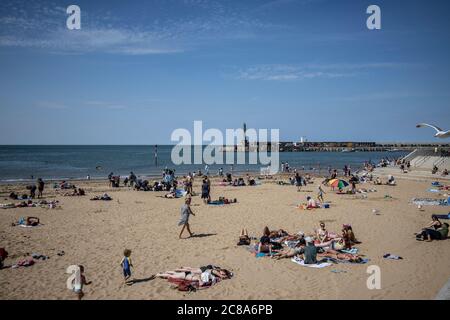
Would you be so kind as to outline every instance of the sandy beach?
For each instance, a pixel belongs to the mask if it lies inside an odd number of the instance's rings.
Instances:
[[[325,187],[325,200],[331,204],[331,208],[307,211],[296,208],[309,195],[315,195],[321,179],[317,179],[298,193],[296,187],[276,185],[275,180],[262,180],[262,185],[241,187],[219,186],[215,178],[212,183],[212,199],[220,197],[237,198],[238,203],[224,206],[205,205],[198,196],[193,196],[192,209],[196,215],[190,219],[192,230],[198,237],[178,240],[180,208],[185,199],[166,199],[161,197],[165,192],[137,192],[124,187],[111,189],[105,181],[80,182],[76,185],[85,188],[87,195],[83,197],[65,197],[58,194],[48,184],[44,195],[47,200],[59,200],[61,206],[55,209],[35,208],[0,209],[0,244],[10,253],[4,264],[11,265],[33,253],[48,255],[50,259],[37,261],[32,267],[0,270],[0,299],[77,299],[66,287],[66,268],[73,264],[84,264],[87,279],[93,283],[84,287],[85,299],[433,299],[450,277],[450,241],[417,242],[413,235],[431,220],[431,214],[448,214],[449,206],[425,206],[422,212],[410,200],[415,197],[442,198],[446,195],[428,193],[432,180],[398,179],[398,186],[375,186],[368,184],[360,187],[375,188],[378,192],[368,193],[366,200],[354,195],[338,195]],[[257,258],[244,248],[236,245],[241,228],[247,228],[251,236],[260,238],[265,225],[272,229],[283,229],[295,234],[300,230],[310,234],[319,224],[323,220],[330,231],[340,232],[343,223],[351,224],[357,237],[362,243],[357,245],[362,255],[371,260],[366,264],[340,264],[321,269],[312,269],[299,266],[288,259],[278,261],[268,258]],[[212,263],[233,271],[235,276],[210,288],[192,293],[186,293],[171,289],[169,283],[163,279],[145,280],[155,273],[183,266],[196,267]],[[124,285],[120,263],[124,248],[131,248],[134,267],[133,278],[144,280],[131,286]],[[366,284],[370,264],[381,267],[381,290],[368,290]],[[39,217],[43,225],[32,228],[12,227],[11,223],[26,215]],[[11,202],[7,197],[12,190],[24,192],[24,185],[0,185],[1,203]],[[90,197],[108,192],[113,201],[89,201]],[[386,253],[402,256],[404,260],[388,260],[381,257]],[[200,193],[199,178],[193,189]],[[372,209],[378,209],[379,215],[373,214]],[[58,251],[64,251],[66,255],[58,256]],[[347,271],[336,274],[332,270]]]

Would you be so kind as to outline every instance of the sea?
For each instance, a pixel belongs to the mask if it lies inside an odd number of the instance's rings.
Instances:
[[[174,169],[177,175],[181,175],[200,170],[205,174],[205,164],[183,164],[175,165],[170,158],[174,145],[158,145],[156,149],[154,145],[146,146],[142,145],[136,146],[128,145],[124,146],[114,145],[85,145],[81,146],[69,145],[45,145],[40,146],[10,145],[0,146],[0,182],[5,183],[11,182],[30,181],[40,178],[47,180],[69,180],[84,179],[88,176],[92,179],[104,179],[111,171],[114,175],[127,176],[132,171],[140,177],[159,177],[165,168]],[[404,156],[407,152],[280,152],[279,157],[279,162],[289,163],[289,168],[320,173],[327,172],[329,167],[341,169],[346,165],[351,167],[353,172],[360,169],[367,160],[376,163],[385,158],[391,159]],[[246,152],[246,164],[215,164],[209,165],[209,174],[216,175],[219,168],[223,168],[224,173],[231,172],[235,173],[260,172],[261,167],[266,167],[260,163],[249,165],[249,154]]]

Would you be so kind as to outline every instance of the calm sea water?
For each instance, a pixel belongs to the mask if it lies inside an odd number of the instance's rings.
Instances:
[[[175,169],[177,174],[183,174],[193,171],[204,170],[204,165],[174,165],[171,160],[171,153],[173,146],[158,146],[158,165],[155,164],[155,151],[154,146],[0,146],[0,181],[23,181],[40,177],[47,179],[84,179],[88,174],[93,178],[104,178],[111,172],[122,175],[128,175],[130,171],[142,176],[158,176],[166,166]],[[307,171],[313,168],[324,170],[329,166],[340,169],[345,165],[349,165],[355,170],[360,167],[366,161],[377,162],[384,157],[395,158],[406,154],[399,152],[361,152],[345,153],[323,152],[288,152],[280,154],[280,162],[288,162],[290,167],[300,169],[304,166]],[[261,165],[247,165],[233,165],[233,172],[259,172]],[[231,170],[230,165],[210,165],[210,174],[216,174],[221,166],[226,173]]]

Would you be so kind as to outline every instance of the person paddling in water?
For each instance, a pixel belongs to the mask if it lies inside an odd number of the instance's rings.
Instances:
[[[181,233],[180,231],[179,239],[181,239],[181,237],[185,229],[186,228],[191,238],[193,234],[190,229],[189,222],[189,216],[191,215],[195,216],[190,207],[191,202],[191,198],[187,197],[185,201],[185,203],[181,208],[181,218],[179,223],[177,225],[182,226]]]

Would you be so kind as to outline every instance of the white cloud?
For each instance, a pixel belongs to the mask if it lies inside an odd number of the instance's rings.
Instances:
[[[399,63],[382,62],[380,63],[373,63],[347,64],[343,63],[339,64],[312,64],[304,65],[270,64],[258,65],[245,68],[233,68],[232,77],[236,79],[247,80],[283,81],[289,81],[305,79],[324,78],[329,78],[352,77],[372,69],[385,69],[406,67],[417,66],[409,64]]]
[[[246,15],[237,8],[232,6],[225,6],[221,3],[215,1],[193,0],[185,0],[183,4],[178,1],[177,6],[194,7],[191,14],[173,16],[150,21],[145,21],[143,25],[138,23],[131,25],[119,15],[114,16],[110,13],[81,10],[81,30],[68,30],[65,25],[67,15],[65,11],[57,2],[44,5],[20,1],[16,3],[6,1],[4,8],[7,15],[0,17],[0,47],[14,47],[43,50],[55,53],[73,54],[98,52],[103,53],[133,55],[168,54],[183,52],[216,41],[251,38],[256,35],[267,34],[267,29],[278,27],[273,25],[263,23]]]
[[[245,80],[254,80],[277,81],[290,81],[303,79],[326,78],[335,78],[339,77],[352,76],[353,74],[348,72],[346,73],[332,72],[319,70],[312,68],[293,65],[287,65],[278,64],[274,65],[260,65],[238,70],[235,74],[234,78]]]

